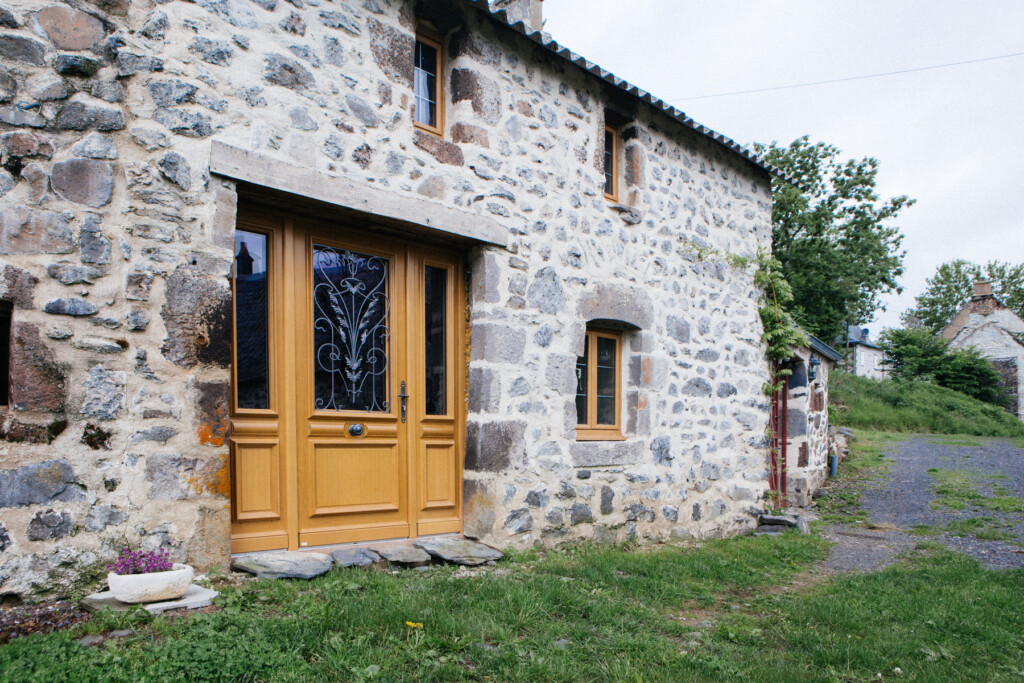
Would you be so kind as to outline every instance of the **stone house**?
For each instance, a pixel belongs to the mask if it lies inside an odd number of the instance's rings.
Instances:
[[[809,343],[807,347],[797,349],[793,357],[786,365],[793,373],[787,378],[786,451],[783,461],[786,471],[785,482],[786,498],[788,505],[802,507],[809,505],[815,491],[823,485],[828,475],[828,457],[835,448],[834,440],[835,430],[829,425],[828,402],[829,373],[844,356],[812,335],[808,335]]]
[[[991,282],[976,282],[973,294],[941,332],[940,336],[948,340],[951,347],[958,348],[974,347],[985,357],[990,359],[1002,378],[1002,383],[1011,399],[1007,410],[1024,421],[1024,321],[992,294]]]
[[[125,546],[164,547],[196,566],[226,565],[229,554],[461,532],[497,546],[551,544],[567,539],[704,538],[751,530],[768,486],[766,364],[753,274],[722,259],[771,247],[771,167],[732,141],[567,50],[519,20],[538,21],[537,3],[507,2],[497,11],[481,0],[139,0],[25,0],[0,11],[0,338],[8,339],[0,423],[0,595],[60,592]]]
[[[851,325],[848,329],[847,339],[836,339],[837,346],[846,350],[847,357],[843,361],[844,367],[852,374],[879,380],[886,378],[887,368],[884,362],[884,350],[869,340],[869,329],[863,327]]]

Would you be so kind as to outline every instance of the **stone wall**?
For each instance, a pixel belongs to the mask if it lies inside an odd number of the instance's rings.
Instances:
[[[809,504],[815,491],[822,486],[828,476],[828,456],[834,449],[834,437],[828,421],[828,376],[834,362],[807,349],[800,349],[791,364],[793,374],[789,379],[787,427],[787,501],[789,505],[801,507]],[[817,367],[816,378],[811,380],[808,373],[809,361],[815,356],[821,364]]]
[[[235,182],[209,172],[213,140],[318,173],[496,221],[508,231],[507,249],[479,246],[470,255],[471,348],[466,465],[466,532],[502,547],[575,538],[710,537],[749,529],[767,486],[765,364],[752,274],[696,255],[705,250],[750,255],[771,243],[769,175],[722,146],[587,74],[463,3],[433,2],[422,15],[446,35],[447,121],[444,139],[414,130],[411,121],[414,3],[391,0],[278,2],[274,0],[84,1],[72,6],[28,0],[0,13],[0,146],[0,297],[14,302],[11,404],[3,414],[0,448],[0,594],[56,593],[87,568],[114,555],[122,545],[163,546],[200,567],[226,562],[229,545],[229,475],[225,442],[230,362],[230,267]],[[576,442],[573,369],[588,321],[600,318],[626,329],[624,442]],[[621,206],[602,198],[602,134],[606,109],[625,119]]]

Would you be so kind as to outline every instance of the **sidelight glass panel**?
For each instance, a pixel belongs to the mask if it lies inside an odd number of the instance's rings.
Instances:
[[[576,397],[577,424],[586,424],[587,420],[587,387],[588,373],[587,366],[589,347],[589,340],[585,347],[583,356],[578,356],[575,370],[577,382]]]
[[[446,392],[446,352],[447,269],[426,266],[425,271],[425,408],[426,415],[447,415]]]
[[[414,66],[414,75],[415,121],[431,127],[437,127],[437,72],[438,51],[433,46],[417,40],[415,45]]]
[[[389,288],[389,259],[313,244],[313,322],[314,406],[321,410],[348,410],[389,412],[388,390]]]
[[[597,337],[597,396],[597,424],[604,425],[612,425],[616,423],[615,404],[617,343],[615,339],[603,337]]]
[[[269,409],[269,384],[267,246],[268,240],[266,235],[236,229],[234,277],[236,397],[236,404],[239,409]]]

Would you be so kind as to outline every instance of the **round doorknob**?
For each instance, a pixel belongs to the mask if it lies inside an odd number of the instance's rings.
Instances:
[[[364,426],[361,424],[352,424],[349,428],[349,433],[353,436],[361,436],[364,432]]]

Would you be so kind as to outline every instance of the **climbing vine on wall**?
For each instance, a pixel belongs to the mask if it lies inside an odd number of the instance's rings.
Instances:
[[[754,282],[763,291],[758,311],[763,326],[762,339],[767,347],[766,354],[771,363],[771,381],[763,386],[764,393],[770,397],[780,388],[783,378],[791,374],[791,370],[780,367],[780,362],[792,357],[797,349],[810,344],[807,334],[785,308],[794,298],[792,288],[783,275],[781,263],[766,250],[759,250],[756,257],[746,257],[733,254],[724,254],[708,248],[694,245],[694,255],[699,262],[721,257],[733,268],[744,270],[755,264]]]
[[[762,339],[767,345],[767,356],[771,362],[772,380],[764,389],[766,394],[770,396],[780,388],[782,379],[792,372],[787,369],[782,369],[777,363],[792,356],[797,348],[805,346],[809,343],[808,337],[785,307],[793,298],[793,290],[782,273],[781,263],[767,252],[760,251],[756,259],[757,267],[754,275],[755,283],[762,289],[762,298],[759,308],[759,313],[763,328]]]

